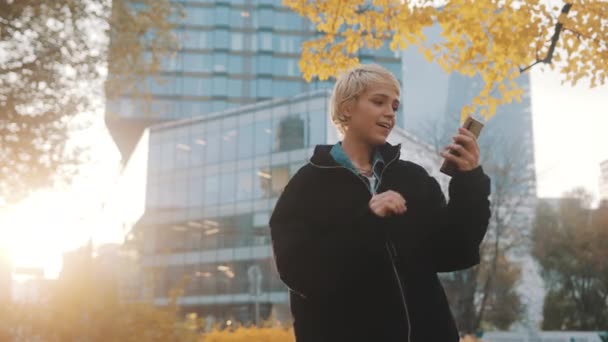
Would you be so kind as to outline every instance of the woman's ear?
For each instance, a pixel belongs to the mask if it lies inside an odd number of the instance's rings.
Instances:
[[[352,102],[350,101],[346,103],[345,103],[342,109],[342,115],[345,119],[346,120],[350,120],[352,116],[351,117]]]

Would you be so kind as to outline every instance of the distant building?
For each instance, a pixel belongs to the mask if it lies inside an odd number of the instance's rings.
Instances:
[[[273,99],[288,98],[298,94],[333,87],[332,81],[305,81],[298,67],[302,42],[316,38],[316,29],[307,18],[303,17],[284,6],[282,0],[198,0],[194,1],[179,1],[185,15],[178,24],[174,32],[179,42],[180,50],[170,59],[163,60],[160,73],[165,82],[158,84],[151,77],[137,87],[147,87],[153,97],[149,103],[128,95],[108,102],[105,119],[110,133],[126,162],[145,128],[157,123],[202,116]],[[386,44],[379,50],[364,49],[357,55],[362,63],[378,63],[390,70],[399,78],[401,66],[400,58]]]
[[[11,300],[11,296],[12,269],[10,260],[8,255],[0,248],[0,303],[5,303]]]
[[[44,273],[42,269],[34,270],[25,270],[15,270],[15,274],[13,279],[12,296],[13,301],[17,303],[38,304],[44,304],[48,302],[52,292],[52,288],[56,280],[44,278]]]
[[[538,331],[532,334],[524,332],[488,332],[483,334],[483,341],[490,342],[523,342],[527,341],[548,342],[575,342],[579,341],[592,342],[604,342],[601,336],[602,332],[595,332],[589,331],[585,332],[577,331]]]
[[[131,248],[129,244],[105,244],[96,248],[94,259],[96,268],[98,269],[98,276],[102,278],[110,286],[115,286],[119,297],[124,300],[134,300],[141,299],[141,292],[140,271],[137,254],[135,250]]]
[[[604,204],[608,203],[608,159],[600,163],[600,187],[599,191],[601,200]]]
[[[62,268],[59,275],[59,279],[66,280],[75,280],[84,276],[83,272],[90,273],[94,273],[93,268],[93,252],[92,241],[90,241],[85,245],[74,250],[63,253],[62,260]]]

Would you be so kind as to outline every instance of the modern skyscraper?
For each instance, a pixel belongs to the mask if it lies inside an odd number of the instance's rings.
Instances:
[[[108,104],[106,119],[107,125],[125,160],[129,157],[144,128],[158,122],[177,119],[196,117],[265,100],[289,97],[300,93],[332,87],[332,82],[307,82],[302,79],[298,66],[301,43],[315,37],[315,31],[307,19],[300,16],[282,5],[282,0],[209,0],[205,1],[179,1],[186,15],[176,32],[181,48],[172,60],[163,61],[161,75],[166,82],[159,84],[152,80],[140,86],[147,86],[153,96],[151,101],[147,102],[125,96]],[[377,62],[400,76],[401,60],[386,47],[379,51],[364,51],[359,56],[363,63]]]

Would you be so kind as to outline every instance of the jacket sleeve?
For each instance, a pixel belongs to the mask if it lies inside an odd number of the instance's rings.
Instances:
[[[431,228],[432,261],[436,272],[450,272],[464,269],[474,266],[480,262],[479,246],[486,233],[490,217],[490,203],[488,198],[491,190],[490,180],[480,166],[472,171],[458,173],[451,179],[449,187],[450,200],[447,204],[438,182],[432,177],[428,176],[430,192],[430,217],[432,221]]]
[[[339,290],[357,279],[358,272],[365,262],[372,240],[379,239],[379,234],[374,234],[373,227],[375,217],[367,205],[345,221],[340,223],[339,227],[329,226],[326,215],[320,212],[318,203],[315,203],[314,193],[321,194],[320,189],[314,189],[316,185],[299,172],[291,179],[278,200],[269,222],[275,260],[280,279],[294,292],[305,298],[327,298],[336,294]]]

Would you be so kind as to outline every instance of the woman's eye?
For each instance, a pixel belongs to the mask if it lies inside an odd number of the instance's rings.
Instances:
[[[382,102],[380,101],[373,101],[374,104],[378,105],[382,105]]]

